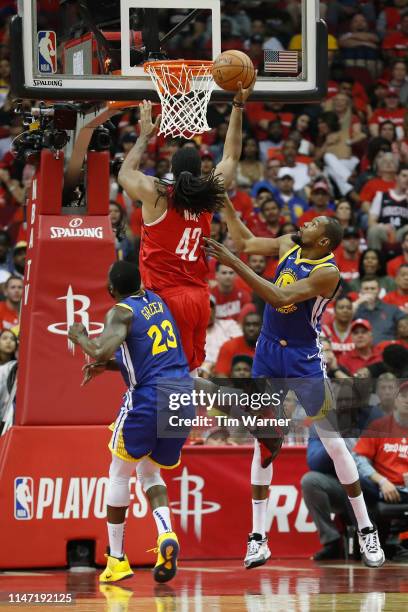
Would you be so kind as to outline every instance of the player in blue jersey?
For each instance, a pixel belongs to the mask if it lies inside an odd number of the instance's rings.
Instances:
[[[384,562],[384,554],[381,548],[377,532],[369,517],[361,489],[356,465],[341,436],[334,431],[326,417],[333,403],[319,341],[320,321],[327,304],[339,288],[340,276],[332,251],[340,244],[343,231],[337,219],[321,216],[304,225],[296,234],[273,238],[256,238],[240,220],[227,196],[225,212],[229,232],[238,250],[247,254],[279,255],[280,259],[273,283],[261,278],[225,247],[212,240],[207,240],[207,252],[239,274],[267,304],[264,312],[263,325],[256,349],[253,368],[253,376],[285,380],[286,387],[294,390],[307,415],[314,419],[317,432],[334,464],[337,476],[346,490],[357,521],[361,553],[365,564],[371,567],[380,567]],[[253,530],[249,537],[245,566],[249,568],[261,565],[271,556],[266,537],[266,511],[269,487],[272,479],[272,456],[266,457],[263,446],[256,441],[251,471],[253,502]]]
[[[110,268],[108,281],[110,293],[117,303],[107,312],[103,334],[95,339],[89,339],[84,325],[76,323],[69,328],[69,338],[81,347],[95,362],[85,366],[84,384],[105,370],[120,370],[128,388],[124,396],[109,445],[112,455],[107,496],[107,523],[109,539],[109,550],[106,569],[100,576],[100,582],[115,582],[134,575],[123,549],[126,510],[130,502],[129,481],[135,472],[148,498],[158,530],[158,558],[153,572],[156,582],[166,582],[176,574],[179,546],[177,537],[172,528],[166,486],[160,474],[160,467],[170,469],[179,466],[181,449],[188,435],[180,433],[180,438],[157,438],[157,421],[160,402],[168,405],[166,398],[170,393],[187,391],[192,384],[189,375],[189,368],[180,341],[179,334],[169,309],[159,296],[150,291],[140,289],[140,275],[135,265],[119,260]],[[191,418],[194,414],[193,407],[186,406],[181,416]]]

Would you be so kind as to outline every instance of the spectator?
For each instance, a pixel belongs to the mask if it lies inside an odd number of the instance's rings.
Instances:
[[[381,354],[376,348],[373,341],[372,326],[368,320],[362,319],[356,319],[351,326],[351,338],[356,348],[339,356],[338,363],[347,369],[353,375],[361,368],[366,367],[377,362],[381,361]]]
[[[247,355],[253,359],[255,352],[255,348],[261,327],[261,317],[255,313],[249,313],[244,317],[243,326],[243,335],[232,339],[226,342],[221,346],[215,368],[215,372],[217,376],[228,377],[231,371],[233,359],[237,354],[242,355]]]
[[[349,227],[354,231],[355,222],[354,213],[351,205],[349,201],[344,198],[340,198],[336,203],[336,210],[335,214],[336,218],[342,226],[345,232]]]
[[[359,278],[352,281],[349,285],[352,290],[357,292],[361,290],[362,279],[376,277],[381,288],[380,297],[382,299],[386,293],[395,289],[395,282],[385,274],[385,267],[384,260],[380,252],[373,249],[367,249],[361,254],[359,266]]]
[[[408,264],[408,230],[404,235],[402,239],[401,247],[402,251],[402,255],[396,257],[390,260],[387,264],[387,274],[391,277],[395,277],[400,266],[404,264]]]
[[[387,503],[408,503],[408,494],[404,480],[404,475],[408,470],[408,457],[403,439],[408,437],[408,383],[404,382],[400,386],[395,401],[395,408],[394,412],[370,423],[369,429],[366,434],[360,438],[354,448],[354,452],[361,477],[360,478],[365,498],[369,504],[375,504],[381,500]]]
[[[338,358],[355,348],[351,335],[351,328],[353,313],[352,301],[347,296],[342,296],[336,299],[334,313],[335,313],[333,323],[322,325],[322,332],[326,338],[330,339],[332,350],[336,358]]]
[[[289,137],[284,143],[282,147],[283,165],[291,170],[291,173],[295,181],[294,186],[295,191],[301,191],[310,181],[307,164],[297,161],[299,143],[295,140]]]
[[[243,143],[241,159],[238,165],[236,178],[238,186],[250,188],[253,184],[262,180],[263,178],[263,165],[260,159],[260,155],[259,146],[257,140],[253,138],[247,138]]]
[[[351,522],[351,513],[349,509],[347,496],[342,486],[336,477],[333,463],[313,427],[310,432],[307,450],[307,460],[308,466],[311,471],[306,473],[301,480],[302,494],[308,509],[318,530],[319,538],[323,548],[312,557],[316,561],[343,558],[343,553],[340,532],[331,517],[332,514],[341,514],[347,522]],[[342,381],[339,390],[339,395],[336,406],[341,410],[341,404],[345,403],[345,411],[349,414],[353,393],[353,388],[349,381]],[[379,410],[374,416],[365,406],[359,406],[358,424],[362,429],[373,419],[382,414]],[[351,450],[356,442],[355,438],[345,437],[346,446]]]
[[[408,315],[408,264],[402,264],[398,270],[395,280],[397,288],[396,290],[389,293],[382,299],[384,303],[393,305],[397,307],[406,315]]]
[[[373,338],[375,344],[385,340],[391,340],[395,338],[396,334],[396,325],[398,320],[405,316],[396,306],[382,302],[379,298],[380,288],[379,281],[375,278],[369,278],[362,281],[360,298],[354,303],[357,307],[355,314],[356,320],[365,320],[369,322],[373,329]]]
[[[126,211],[117,203],[112,200],[109,205],[109,211],[112,229],[115,236],[115,243],[116,259],[130,261],[134,258],[134,250],[130,239],[131,235],[127,219]]]
[[[297,224],[298,220],[307,209],[308,207],[307,202],[294,191],[294,180],[289,168],[280,168],[278,175],[278,193],[276,197],[281,206],[281,214],[285,219],[287,221]]]
[[[217,285],[211,291],[216,301],[216,319],[225,319],[230,318],[238,320],[242,309],[244,305],[250,302],[250,295],[244,291],[236,289],[235,284],[236,273],[231,268],[217,262],[216,269],[216,279]]]
[[[329,208],[330,200],[330,193],[328,185],[325,181],[317,181],[312,187],[310,199],[310,208],[298,219],[298,225],[301,226],[319,216],[325,215],[328,216],[334,216],[334,212]]]
[[[399,319],[397,323],[396,339],[389,341],[383,341],[377,345],[379,350],[384,351],[386,347],[396,344],[408,349],[408,316],[404,314],[403,318]]]
[[[253,362],[252,358],[245,354],[243,355],[235,355],[232,360],[230,376],[233,378],[251,378],[251,374]]]
[[[201,153],[201,175],[204,177],[208,177],[214,169],[215,167],[214,158],[212,153],[208,150],[205,151]]]
[[[398,381],[394,374],[387,372],[378,377],[376,388],[376,395],[378,398],[377,408],[381,410],[385,415],[392,414],[395,408],[395,400],[398,390]]]
[[[309,115],[305,113],[302,113],[297,116],[294,119],[291,126],[292,131],[289,133],[289,138],[294,130],[300,135],[300,142],[298,152],[301,155],[309,156],[313,153],[314,147],[312,143],[312,139],[310,134],[311,120]]]
[[[247,13],[242,7],[242,2],[239,0],[230,0],[224,4],[223,11],[223,19],[228,20],[231,24],[233,37],[234,36],[245,39],[251,35],[251,21]]]
[[[359,251],[360,243],[360,233],[356,227],[349,226],[344,230],[343,239],[341,244],[336,251],[336,262],[339,268],[342,279],[347,282],[353,281],[359,278],[359,271],[360,255]]]
[[[406,58],[408,53],[408,10],[401,18],[400,29],[389,33],[385,38],[383,42],[382,47],[388,56],[396,58],[394,57]]]
[[[4,288],[5,301],[0,302],[0,331],[5,329],[9,330],[18,325],[19,321],[20,308],[23,291],[23,282],[21,278],[13,275],[11,275],[5,283]]]
[[[265,176],[264,180],[259,181],[254,184],[251,191],[251,197],[256,198],[261,190],[268,190],[275,198],[278,192],[277,181],[278,174],[281,167],[281,161],[276,158],[271,158],[266,162],[265,167]]]
[[[345,133],[340,131],[340,125],[337,117],[334,112],[326,112],[319,117],[318,122],[319,137],[317,142],[319,146],[316,152],[316,159],[323,159],[327,169],[327,173],[337,186],[342,196],[348,195],[353,191],[353,187],[349,180],[353,171],[358,164],[358,159],[355,157],[351,157],[351,148],[349,144],[349,138]]]
[[[407,230],[408,218],[408,167],[401,166],[396,177],[396,183],[395,188],[384,191],[377,192],[373,200],[369,210],[369,215],[368,246],[373,249],[382,250],[384,243],[397,241],[400,242]]]
[[[15,246],[13,252],[13,258],[10,270],[12,275],[24,279],[24,274],[26,257],[27,245],[26,241],[19,241]]]
[[[200,369],[202,371],[200,375],[203,375],[207,376],[213,374],[213,368],[218,358],[219,350],[223,344],[232,338],[242,336],[242,330],[238,323],[232,319],[217,319],[215,315],[216,300],[212,294],[210,297],[210,317],[207,329],[206,342],[205,348],[206,354],[205,360]]]
[[[400,106],[399,96],[399,92],[397,89],[390,87],[385,96],[385,103],[384,108],[379,108],[374,111],[369,121],[369,126],[370,134],[374,137],[379,136],[379,127],[384,121],[389,120],[396,126],[398,138],[402,138],[403,133],[402,128],[404,117],[406,110],[404,107]]]
[[[379,57],[379,36],[374,32],[370,32],[370,28],[366,17],[361,13],[357,13],[351,18],[349,31],[342,35],[338,41],[342,57],[346,65],[351,66],[362,64],[374,75],[377,68],[377,61]]]
[[[18,343],[17,338],[13,332],[7,329],[3,329],[0,333],[0,367],[9,362],[16,360],[16,354]]]
[[[281,217],[280,207],[276,201],[270,196],[268,199],[263,201],[260,213],[253,213],[248,221],[248,228],[258,237],[263,237],[276,238],[278,235],[281,228],[283,219]]]
[[[281,147],[283,142],[282,135],[283,137],[282,125],[280,120],[274,120],[269,122],[267,132],[266,139],[261,141],[259,146],[260,148],[260,154],[262,162],[266,162],[269,157],[269,149],[277,149]]]
[[[392,75],[390,83],[390,87],[395,88],[399,93],[399,98],[401,107],[406,107],[408,103],[408,69],[404,60],[398,60],[393,63],[392,69]],[[408,24],[408,11],[406,18]],[[408,38],[407,41],[408,44]]]
[[[251,216],[253,209],[253,205],[252,200],[248,193],[245,191],[237,189],[236,181],[233,180],[228,191],[228,195],[230,199],[234,206],[234,208],[244,222],[246,223]]]
[[[397,31],[400,25],[403,14],[407,4],[406,0],[391,0],[386,7],[382,8],[377,18],[376,29],[382,39],[387,36],[388,33]]]
[[[377,192],[382,191],[382,192],[395,188],[396,181],[395,181],[398,168],[398,165],[392,153],[385,153],[379,158],[377,165],[377,173],[375,177],[367,181],[360,193],[361,207],[363,212],[368,212],[372,201]]]

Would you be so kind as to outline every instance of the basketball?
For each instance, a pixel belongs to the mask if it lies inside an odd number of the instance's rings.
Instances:
[[[238,83],[241,82],[244,89],[248,88],[251,84],[255,75],[255,69],[251,60],[245,53],[237,50],[230,50],[222,53],[215,59],[212,72],[214,80],[218,86],[225,90],[234,92],[238,90]]]

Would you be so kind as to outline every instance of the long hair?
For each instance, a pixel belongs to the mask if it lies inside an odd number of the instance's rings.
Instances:
[[[172,169],[175,181],[172,183],[164,179],[159,179],[159,184],[166,189],[159,191],[159,197],[165,197],[169,191],[172,199],[174,208],[181,214],[185,211],[198,215],[206,212],[211,213],[217,212],[223,207],[225,194],[225,189],[222,175],[216,175],[214,170],[206,177],[201,177],[201,159],[197,149],[190,147],[184,147],[174,154],[172,161]]]

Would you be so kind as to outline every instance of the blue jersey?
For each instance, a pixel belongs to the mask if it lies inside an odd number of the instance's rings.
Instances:
[[[299,303],[276,308],[269,304],[266,305],[263,319],[262,334],[271,339],[281,339],[287,341],[290,346],[315,346],[321,330],[320,321],[326,307],[331,298],[318,296]],[[323,267],[333,267],[337,269],[333,253],[319,260],[313,260],[301,258],[301,247],[296,245],[285,254],[279,262],[273,283],[280,287],[284,287],[295,282],[309,277],[314,271]]]
[[[125,382],[132,391],[137,386],[149,384],[157,384],[159,378],[176,378],[188,376],[189,372],[187,361],[182,348],[178,330],[169,309],[159,296],[152,292],[145,290],[143,295],[126,297],[115,306],[125,308],[133,312],[133,318],[128,335],[114,355],[118,363]]]

